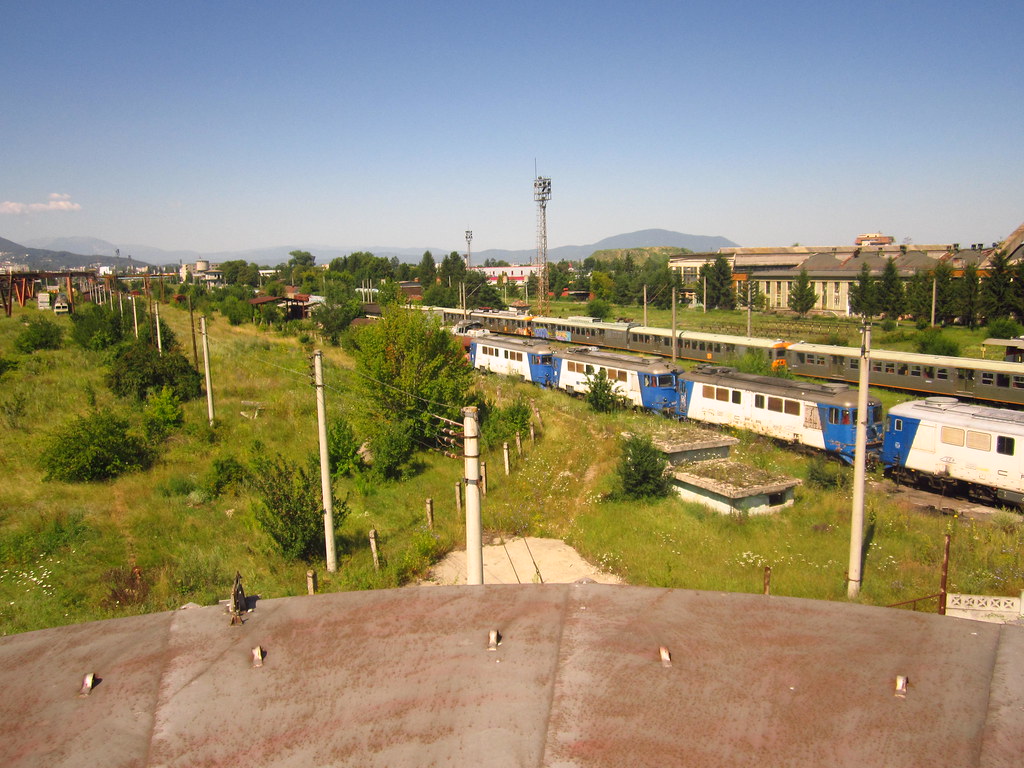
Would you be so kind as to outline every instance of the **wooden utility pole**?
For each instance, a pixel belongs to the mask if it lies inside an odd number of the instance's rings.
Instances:
[[[313,355],[318,425],[323,511],[326,551],[327,570],[331,573],[336,572],[337,568],[333,514],[333,506],[327,437],[326,411],[322,364],[322,351],[316,350]],[[376,541],[370,540],[375,550]]]

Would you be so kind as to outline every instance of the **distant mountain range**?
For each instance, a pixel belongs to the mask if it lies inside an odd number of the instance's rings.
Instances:
[[[55,269],[86,266],[93,264],[126,268],[130,261],[136,265],[163,266],[206,260],[216,263],[232,260],[242,260],[264,266],[274,266],[287,262],[291,251],[304,250],[314,254],[317,264],[324,264],[358,250],[389,258],[397,257],[402,262],[417,263],[428,249],[438,262],[448,251],[438,248],[401,248],[382,246],[347,248],[331,246],[291,245],[241,251],[202,253],[191,251],[168,251],[150,246],[131,244],[117,245],[101,239],[89,237],[36,238],[21,244],[0,238],[0,260],[26,264],[32,269]],[[682,248],[696,252],[711,252],[737,244],[723,237],[692,235],[661,229],[649,229],[609,237],[591,245],[565,246],[549,249],[549,261],[582,261],[596,251],[660,246]],[[513,263],[530,262],[536,250],[510,250],[490,249],[472,253],[473,264],[480,264],[487,259],[503,260]]]

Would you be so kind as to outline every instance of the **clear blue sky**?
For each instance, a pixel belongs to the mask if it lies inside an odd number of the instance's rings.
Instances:
[[[464,248],[464,230],[474,230],[473,249],[535,247],[534,170],[554,180],[548,215],[549,246],[588,244],[610,235],[653,227],[729,238],[743,245],[845,244],[860,232],[881,231],[919,243],[990,242],[1004,238],[1024,220],[1024,58],[1021,54],[1024,2],[807,1],[471,2],[77,2],[5,2],[0,29],[3,85],[0,103],[0,236],[17,241],[47,236],[92,235],[112,242],[208,252],[290,244]]]

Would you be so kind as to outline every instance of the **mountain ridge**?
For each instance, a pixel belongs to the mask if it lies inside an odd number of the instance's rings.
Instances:
[[[67,237],[33,238],[22,245],[0,237],[0,252],[6,253],[4,258],[16,263],[27,263],[31,269],[52,269],[87,266],[93,264],[122,267],[131,262],[140,266],[163,266],[205,260],[217,263],[232,260],[241,260],[267,266],[274,266],[288,261],[290,250],[304,250],[314,254],[319,265],[357,251],[363,251],[409,263],[418,263],[424,252],[429,250],[439,262],[449,251],[439,248],[401,248],[390,246],[369,246],[350,248],[320,245],[286,245],[244,250],[201,253],[189,250],[168,251],[151,246],[132,244],[117,245],[96,237]],[[662,229],[647,229],[607,237],[592,244],[559,246],[548,250],[548,261],[582,261],[596,251],[648,247],[676,247],[698,252],[707,252],[738,245],[722,236],[693,235]],[[487,259],[517,262],[532,261],[536,249],[511,250],[489,249],[471,254],[473,262],[478,265]]]

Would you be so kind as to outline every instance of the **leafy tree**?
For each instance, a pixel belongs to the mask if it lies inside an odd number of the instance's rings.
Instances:
[[[1011,339],[1019,336],[1024,333],[1024,326],[1017,322],[1008,318],[1003,317],[988,321],[987,325],[988,335],[993,338]]]
[[[432,440],[440,425],[433,415],[453,419],[458,418],[461,406],[465,404],[472,379],[472,370],[456,337],[441,326],[438,319],[394,305],[384,307],[380,322],[359,329],[352,342],[365,414],[375,427],[395,422],[410,421],[414,439]]]
[[[130,313],[123,315],[100,305],[88,305],[71,316],[72,328],[69,336],[73,342],[82,348],[99,351],[113,346],[125,339],[133,321]]]
[[[299,250],[289,252],[290,259],[286,265],[291,268],[298,267],[302,267],[306,268],[314,266],[315,262],[315,258],[310,252]]]
[[[626,398],[617,391],[616,382],[608,378],[605,369],[599,368],[596,373],[587,375],[588,389],[586,395],[586,400],[593,410],[603,413],[612,412],[624,408],[627,404]]]
[[[147,402],[143,412],[143,427],[146,437],[152,442],[157,442],[179,427],[184,423],[184,413],[181,403],[170,387],[164,385],[159,392],[151,392],[147,398]]]
[[[925,321],[930,320],[932,292],[932,280],[929,273],[915,272],[908,281],[906,287],[906,312],[919,321]]]
[[[877,308],[884,312],[887,318],[897,320],[903,313],[905,305],[905,296],[903,284],[898,272],[894,259],[890,257],[886,262],[878,284],[877,295]]]
[[[238,326],[251,321],[253,312],[252,307],[249,303],[235,296],[228,296],[220,303],[220,310],[232,326]]]
[[[40,461],[45,481],[86,482],[109,479],[131,471],[148,468],[155,457],[141,438],[129,432],[127,420],[109,411],[100,411],[71,420],[48,437]]]
[[[602,271],[593,271],[590,276],[590,283],[591,291],[597,299],[609,301],[614,297],[615,291],[615,282],[612,276],[608,272]]]
[[[349,327],[352,321],[362,313],[362,304],[356,296],[352,295],[346,299],[339,301],[328,299],[314,308],[312,314],[312,320],[320,326],[331,345],[337,346],[342,333]]]
[[[852,314],[857,314],[866,317],[872,317],[878,313],[878,286],[872,274],[869,264],[865,261],[861,266],[856,283],[850,284],[850,310]]]
[[[256,510],[256,518],[260,525],[277,544],[286,558],[309,561],[321,555],[325,550],[322,491],[317,457],[311,456],[305,466],[292,462],[278,454],[274,459],[260,455],[253,460],[250,476],[252,484],[261,501]],[[348,505],[332,500],[334,524],[337,529],[348,513]]]
[[[30,319],[27,325],[15,339],[14,344],[16,351],[27,354],[39,350],[60,349],[62,344],[63,332],[62,328],[52,321],[41,317],[35,317]]]
[[[409,471],[409,462],[415,450],[415,436],[416,424],[410,419],[395,419],[377,426],[370,440],[370,450],[372,458],[370,470],[371,474],[380,480],[403,480]]]
[[[788,298],[788,306],[801,317],[802,317],[813,308],[818,300],[818,296],[814,290],[806,268],[802,268],[796,280],[791,285]]]
[[[918,352],[926,354],[956,357],[960,352],[959,345],[952,339],[944,335],[940,328],[931,328],[918,334],[915,342]]]
[[[333,477],[349,475],[361,468],[362,462],[359,452],[361,446],[350,424],[343,418],[338,418],[330,422],[327,433],[327,440],[330,471]]]
[[[498,407],[485,402],[480,408],[481,420],[481,442],[487,448],[492,448],[506,441],[513,440],[516,434],[523,435],[528,434],[530,423],[530,409],[525,400],[521,396],[506,407]]]
[[[622,454],[616,469],[620,495],[627,499],[640,499],[665,497],[671,492],[671,481],[666,472],[667,461],[664,455],[653,443],[650,437],[638,435],[632,435],[625,440],[622,447]]]

